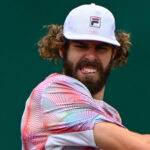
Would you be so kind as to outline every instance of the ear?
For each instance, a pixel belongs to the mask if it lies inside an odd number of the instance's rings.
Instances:
[[[60,48],[59,50],[59,54],[62,59],[64,58],[63,53],[63,48]]]

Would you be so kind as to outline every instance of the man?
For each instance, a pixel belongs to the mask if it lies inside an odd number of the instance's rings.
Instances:
[[[131,43],[129,39],[129,34],[122,32],[118,34],[115,33],[115,21],[111,12],[105,8],[94,4],[82,5],[72,10],[67,17],[63,26],[54,25],[48,26],[49,32],[39,43],[39,50],[40,54],[43,58],[56,61],[59,57],[63,59],[63,74],[55,73],[49,76],[34,89],[27,101],[22,120],[22,149],[27,150],[45,150],[99,150],[150,150],[150,135],[143,135],[129,131],[122,125],[120,116],[117,111],[103,100],[106,82],[110,73],[111,69],[125,64],[127,59]]]

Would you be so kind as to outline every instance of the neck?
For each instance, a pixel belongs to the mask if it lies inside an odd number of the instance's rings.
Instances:
[[[91,96],[94,97],[92,98],[99,100],[103,100],[105,88],[105,86],[104,86],[101,91],[100,91],[97,93]]]

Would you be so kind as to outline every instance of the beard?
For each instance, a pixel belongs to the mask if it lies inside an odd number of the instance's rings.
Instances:
[[[76,65],[75,67],[73,64],[74,63],[66,59],[65,58],[63,62],[64,74],[68,76],[72,77],[78,80],[84,84],[89,90],[91,94],[91,95],[95,95],[98,92],[102,90],[102,89],[105,85],[109,76],[111,71],[112,61],[111,59],[108,65],[107,65],[105,69],[103,67],[101,63],[96,61],[97,60],[93,61],[89,61],[88,59],[83,59],[79,61]],[[83,76],[81,76],[78,74],[77,73],[78,70],[84,67],[88,67],[89,66],[94,67],[97,71],[98,72],[98,76],[97,78],[92,76],[87,75]]]

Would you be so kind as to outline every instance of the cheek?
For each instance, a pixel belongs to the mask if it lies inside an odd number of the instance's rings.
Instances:
[[[67,57],[68,61],[69,61],[73,63],[73,65],[77,64],[77,63],[80,59],[81,57],[79,53],[75,51],[69,50],[68,49]]]
[[[112,53],[108,53],[104,55],[99,56],[101,57],[100,58],[102,64],[104,68],[106,68],[110,62],[111,61]]]

